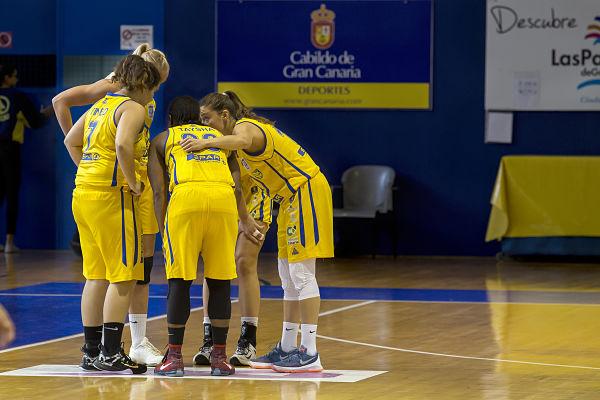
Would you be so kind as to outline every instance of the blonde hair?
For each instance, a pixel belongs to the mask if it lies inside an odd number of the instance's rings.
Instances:
[[[160,50],[151,48],[149,43],[143,43],[134,50],[132,54],[136,55],[141,56],[144,60],[153,64],[161,71],[168,70],[170,67],[166,57],[164,53]]]

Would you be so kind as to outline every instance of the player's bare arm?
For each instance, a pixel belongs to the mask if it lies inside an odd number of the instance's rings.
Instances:
[[[148,175],[154,196],[154,204],[155,212],[161,236],[163,235],[167,203],[167,193],[168,177],[167,168],[165,164],[165,157],[164,150],[168,132],[164,131],[155,137],[151,143],[148,164]]]
[[[145,117],[145,108],[136,102],[130,101],[124,103],[115,114],[115,119],[118,119],[116,136],[115,141],[116,152],[119,165],[129,186],[131,193],[135,195],[140,195],[143,189],[143,185],[138,179],[135,171],[134,150],[137,137],[143,126]]]
[[[108,92],[115,92],[121,89],[118,83],[114,83],[107,79],[102,79],[92,84],[82,85],[73,87],[62,92],[55,96],[52,100],[52,104],[60,127],[65,136],[73,126],[72,117],[70,108],[76,106],[80,106],[92,104],[104,97]]]
[[[83,152],[82,150],[83,146],[83,141],[85,120],[87,113],[86,111],[72,127],[68,132],[64,140],[64,144],[75,165],[78,166],[82,158]]]
[[[227,150],[245,150],[251,152],[259,151],[264,148],[264,137],[258,127],[249,123],[243,123],[235,126],[233,134],[209,139],[199,139],[185,138],[180,144],[183,149],[188,152],[201,151],[207,148],[211,148],[215,147]]]
[[[238,163],[234,152],[228,159],[228,163],[235,185],[234,189],[239,218],[239,230],[245,234],[253,243],[258,244],[264,240],[265,236],[261,231],[261,225],[251,217],[247,210],[242,190],[241,177]]]

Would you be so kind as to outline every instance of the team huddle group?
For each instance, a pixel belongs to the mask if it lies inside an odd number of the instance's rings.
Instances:
[[[158,375],[184,376],[182,349],[186,324],[190,314],[190,286],[197,277],[199,256],[204,260],[204,343],[194,357],[195,365],[210,365],[212,376],[235,374],[234,365],[267,368],[280,372],[318,372],[323,370],[316,346],[317,325],[320,305],[320,295],[315,273],[315,259],[333,257],[332,197],[329,184],[317,165],[302,147],[274,126],[273,122],[252,112],[234,92],[210,93],[199,101],[189,96],[176,97],[168,107],[168,129],[150,141],[150,129],[155,109],[154,94],[169,76],[169,65],[163,52],[144,44],[122,59],[108,77],[92,84],[71,88],[55,96],[53,103],[59,123],[66,136],[64,143],[77,168],[72,208],[79,233],[86,281],[82,295],[81,310],[85,341],[80,365],[83,370],[131,371],[135,374],[144,373],[150,365]],[[281,340],[265,355],[257,357],[256,335],[260,302],[260,290],[257,272],[258,255],[270,224],[273,202],[280,203],[277,221],[278,269],[284,294],[284,318]],[[161,234],[168,287],[167,313],[168,331],[168,349],[163,356],[146,338],[149,284],[153,263],[154,243],[157,232]],[[225,348],[231,314],[231,281],[238,277],[241,330],[235,353],[228,359]],[[128,311],[132,343],[128,356],[121,345],[124,322]],[[70,106],[93,105],[74,125]]]

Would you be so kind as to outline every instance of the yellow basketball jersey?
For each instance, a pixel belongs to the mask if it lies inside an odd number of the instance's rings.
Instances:
[[[169,187],[171,192],[176,185],[189,182],[200,182],[223,183],[234,187],[233,179],[230,172],[227,160],[229,153],[228,151],[219,149],[206,149],[200,152],[188,153],[179,145],[180,141],[188,137],[198,139],[202,138],[205,139],[222,136],[220,132],[212,128],[204,126],[192,124],[188,124],[174,127],[168,129],[168,134],[165,146],[165,162],[168,168],[170,179]]]
[[[235,124],[251,123],[261,130],[265,138],[265,148],[261,152],[254,154],[243,151],[238,151],[239,161],[243,168],[264,188],[266,192],[274,201],[279,202],[285,198],[289,198],[294,195],[300,186],[319,173],[319,168],[305,150],[289,137],[273,126],[253,119],[242,118]]]
[[[124,102],[132,100],[128,97],[118,94],[108,93],[105,97],[94,104],[89,110],[86,116],[84,126],[83,155],[77,171],[75,182],[77,186],[114,187],[128,186],[117,160],[115,143],[116,133],[115,113]],[[136,167],[136,173],[139,179],[140,164],[143,153],[142,147],[138,143],[142,141],[141,131],[137,137],[134,152]]]
[[[144,126],[142,134],[141,140],[135,144],[140,148],[135,151],[137,152],[141,152],[142,156],[140,164],[140,180],[144,183],[147,177],[147,167],[149,151],[150,141],[150,127],[153,121],[154,115],[156,108],[156,103],[153,98],[145,107],[146,111]]]

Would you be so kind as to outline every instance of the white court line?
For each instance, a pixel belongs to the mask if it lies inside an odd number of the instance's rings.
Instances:
[[[7,349],[0,350],[0,354],[14,351],[43,345],[57,342],[74,338],[83,336],[83,332],[81,333],[72,335],[35,343],[29,344]],[[147,319],[147,323],[148,322],[160,319],[166,317],[166,314],[157,316],[153,317]],[[199,311],[203,309],[203,306],[199,307],[193,308],[189,311],[191,312]],[[232,300],[232,303],[236,303],[240,300]],[[125,326],[129,326],[128,322]]]
[[[350,344],[371,347],[380,349],[396,351],[416,354],[436,356],[463,359],[488,361],[509,363],[533,365],[543,366],[558,367],[593,370],[600,370],[600,367],[581,366],[573,365],[556,364],[524,361],[492,358],[469,356],[465,356],[442,353],[429,352],[416,350],[392,347],[360,342],[337,338],[317,334],[318,338]]]
[[[366,301],[359,303],[343,307],[338,308],[320,313],[319,317],[325,316],[343,311],[344,311],[359,307],[378,302],[374,300],[369,300],[371,301]]]

